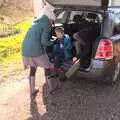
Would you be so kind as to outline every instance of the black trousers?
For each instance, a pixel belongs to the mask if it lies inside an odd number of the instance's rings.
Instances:
[[[55,54],[54,57],[54,66],[57,68],[59,68],[62,64],[64,58],[58,54]]]

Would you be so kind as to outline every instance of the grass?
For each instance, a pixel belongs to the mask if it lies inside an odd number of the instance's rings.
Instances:
[[[21,63],[21,57],[20,53],[16,53],[10,56],[5,59],[4,60],[0,65],[0,78],[7,76],[8,76],[12,73],[16,71],[21,71],[22,70]]]
[[[15,35],[2,38],[0,38],[0,76],[6,74],[4,73],[9,74],[7,73],[15,70],[19,67],[20,67],[21,59],[21,44],[24,38],[24,36],[32,21],[31,19],[29,20],[28,20],[14,26],[14,28],[20,28],[22,31],[18,34]]]
[[[24,36],[27,30],[31,23],[31,21],[27,21],[22,23],[16,25],[16,26],[14,27],[19,28],[23,31],[20,33],[15,35],[2,38],[0,38],[0,61],[3,61],[7,57],[15,53],[20,52],[21,47],[21,43],[24,38]]]

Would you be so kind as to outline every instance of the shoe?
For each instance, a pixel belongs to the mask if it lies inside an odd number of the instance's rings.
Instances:
[[[59,78],[59,79],[61,82],[65,82],[67,79],[67,77],[65,75],[63,78]]]
[[[66,75],[65,77],[65,72],[64,71],[60,71],[59,75],[59,79],[61,82],[65,82],[67,79]]]
[[[58,72],[61,71],[61,67],[55,67],[54,70]]]

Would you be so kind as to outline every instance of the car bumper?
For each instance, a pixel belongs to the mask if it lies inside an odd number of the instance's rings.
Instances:
[[[113,60],[104,61],[100,60],[92,60],[91,63],[89,70],[90,71],[84,72],[83,72],[79,70],[77,73],[77,75],[82,77],[96,79],[103,79],[108,76],[112,73],[114,64]]]

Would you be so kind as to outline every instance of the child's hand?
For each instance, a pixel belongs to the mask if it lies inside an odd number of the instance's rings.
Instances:
[[[72,60],[74,64],[78,59],[77,57],[73,57],[73,60]]]

